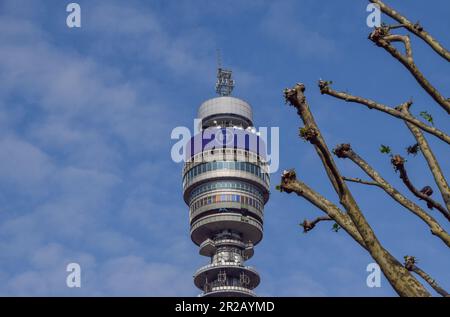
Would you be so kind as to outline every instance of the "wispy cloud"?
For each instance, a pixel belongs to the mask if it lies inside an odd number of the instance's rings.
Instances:
[[[2,135],[0,139],[0,203],[0,263],[0,295],[169,295],[192,294],[191,270],[178,262],[178,255],[165,254],[148,245],[149,241],[164,238],[151,223],[151,218],[146,220],[149,225],[141,229],[146,234],[133,234],[133,229],[127,230],[120,223],[125,219],[134,226],[147,214],[156,219],[169,219],[159,216],[185,207],[181,203],[162,197],[167,209],[163,210],[154,201],[158,191],[146,190],[146,196],[133,203],[134,192],[161,179],[162,167],[168,159],[167,144],[172,124],[171,119],[180,115],[175,108],[163,106],[168,100],[160,91],[157,77],[133,82],[124,74],[122,69],[104,62],[99,55],[84,56],[54,43],[47,32],[31,20],[3,16],[0,22],[0,119]],[[112,14],[127,14],[136,24],[126,22],[126,30],[118,30],[142,43],[149,34],[164,36],[165,31],[157,27],[144,27],[137,11],[129,12],[105,7]],[[167,49],[171,52],[165,62],[174,71],[176,63],[187,64],[187,71],[200,61],[183,50],[185,44],[173,43],[166,39],[167,46],[153,49]],[[85,285],[80,291],[67,289],[65,266],[70,262],[80,262]],[[180,228],[163,226],[168,241],[161,240],[157,243],[176,249],[181,258],[189,254],[182,251],[191,246],[179,240],[187,237],[178,233]],[[174,178],[166,178],[166,192],[173,187]],[[185,218],[176,217],[171,224],[184,223]],[[176,281],[184,280],[179,287],[173,287]],[[108,32],[97,25],[96,32]],[[157,36],[156,43],[164,40]],[[147,163],[149,173],[143,168]],[[149,22],[145,14],[145,25]]]
[[[314,56],[324,57],[332,53],[335,49],[334,41],[330,38],[316,30],[310,28],[302,21],[302,17],[306,18],[307,10],[305,10],[303,5],[296,1],[282,1],[280,2],[272,3],[267,12],[267,14],[261,22],[262,31],[266,33],[272,40],[282,46],[292,50],[297,54],[301,56],[305,56],[309,57]]]

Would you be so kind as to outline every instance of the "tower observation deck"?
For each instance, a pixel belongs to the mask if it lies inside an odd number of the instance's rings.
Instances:
[[[194,275],[194,284],[203,292],[201,296],[255,296],[253,290],[260,282],[260,276],[255,269],[244,263],[254,255],[254,248],[263,238],[263,214],[264,206],[269,198],[269,173],[266,158],[266,146],[253,127],[252,107],[246,102],[230,96],[234,84],[230,71],[219,68],[216,91],[220,96],[203,102],[198,111],[198,116],[201,120],[200,132],[189,141],[186,160],[183,170],[183,192],[184,200],[189,207],[190,231],[192,241],[199,247],[199,254],[210,258],[209,263],[196,271]]]

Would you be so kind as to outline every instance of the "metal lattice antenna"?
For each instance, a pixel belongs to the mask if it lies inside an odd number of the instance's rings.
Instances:
[[[231,70],[227,70],[222,68],[222,63],[221,59],[220,50],[217,50],[217,62],[218,66],[217,75],[216,89],[216,93],[221,96],[227,96],[231,95],[233,89],[235,84],[234,80],[232,78],[232,72]]]

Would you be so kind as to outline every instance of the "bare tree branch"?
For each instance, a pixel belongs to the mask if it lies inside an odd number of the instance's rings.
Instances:
[[[406,169],[404,165],[405,159],[399,155],[392,156],[391,162],[394,167],[394,169],[400,173],[400,177],[409,190],[417,197],[427,202],[427,205],[429,209],[435,208],[438,210],[450,221],[450,213],[440,204],[431,198],[432,191],[428,193],[421,191],[414,187],[409,178]]]
[[[427,43],[433,50],[448,61],[450,61],[450,52],[446,49],[435,39],[427,32],[424,29],[419,23],[412,23],[405,17],[384,3],[380,0],[368,0],[371,2],[379,5],[381,11],[397,21],[404,27]]]
[[[431,134],[432,134],[449,144],[450,144],[450,136],[436,128],[428,125],[419,120],[410,114],[407,114],[395,108],[390,107],[376,102],[372,100],[352,95],[344,92],[340,92],[333,90],[330,86],[330,82],[321,80],[319,82],[320,93],[324,94],[329,95],[343,100],[347,102],[352,102],[361,104],[371,109],[376,109],[408,122]],[[412,104],[411,100],[406,104]]]
[[[409,37],[401,35],[393,35],[389,34],[389,27],[383,26],[374,28],[368,38],[378,46],[383,48],[387,51],[396,59],[402,63],[409,71],[424,90],[445,110],[450,114],[450,100],[441,95],[439,91],[432,85],[420,71],[416,65],[412,56],[412,52]],[[401,53],[390,43],[398,41],[403,42],[406,50],[406,54]]]
[[[322,217],[318,217],[311,221],[310,221],[306,219],[300,224],[303,228],[304,229],[304,233],[306,233],[310,231],[315,228],[316,224],[322,221],[329,221],[334,220],[329,216],[320,216]]]
[[[450,248],[450,236],[431,215],[401,194],[355,153],[351,149],[350,145],[344,144],[336,148],[334,152],[338,157],[349,157],[367,173],[373,181],[342,176],[319,129],[309,108],[304,93],[305,87],[302,83],[284,91],[286,102],[295,107],[304,125],[299,131],[300,136],[313,145],[343,208],[341,209],[297,179],[294,170],[285,171],[282,175],[280,190],[290,193],[294,192],[307,200],[327,214],[312,220],[305,220],[302,224],[305,233],[311,230],[320,222],[334,220],[336,228],[342,228],[369,253],[378,264],[389,282],[400,296],[431,296],[411,273],[415,272],[441,294],[448,295],[439,285],[424,272],[414,265],[409,264],[404,266],[398,261],[383,247],[365,218],[348,187],[348,182],[380,187],[394,199],[426,223],[433,234],[440,238]],[[369,0],[380,6],[381,10],[398,21],[398,25],[383,25],[374,29],[369,38],[377,45],[382,47],[405,66],[424,90],[443,108],[450,114],[450,99],[445,98],[424,76],[415,64],[411,43],[409,35],[391,34],[391,29],[406,28],[421,38],[449,62],[450,54],[417,23],[413,24],[379,0]],[[425,112],[420,114],[432,125],[427,124],[414,117],[408,110],[412,100],[394,108],[386,106],[371,100],[332,90],[329,86],[331,82],[319,81],[319,86],[322,94],[327,94],[340,99],[361,104],[369,108],[384,112],[405,122],[417,140],[416,144],[408,147],[408,153],[415,155],[419,149],[423,152],[446,203],[448,196],[448,185],[432,152],[423,136],[422,131],[432,134],[450,145],[450,136],[433,126],[432,118]],[[418,197],[425,200],[430,208],[435,208],[442,212],[446,210],[431,198],[432,188],[426,185],[420,192],[412,185],[402,162],[395,168],[400,171],[401,178],[410,190]],[[396,167],[399,156],[395,156],[392,161]]]
[[[404,24],[397,24],[393,25],[386,25],[389,29],[390,30],[402,28],[406,27],[405,26]]]
[[[342,179],[332,158],[318,129],[314,119],[306,103],[306,99],[303,93],[305,89],[304,84],[297,84],[294,89],[286,89],[284,92],[286,101],[295,106],[299,115],[306,126],[300,130],[300,136],[304,138],[311,143],[312,143],[322,162],[326,172],[335,190],[340,198],[343,194],[345,184]]]
[[[359,178],[355,178],[343,177],[344,180],[350,182],[358,183],[368,185],[370,185],[380,187],[382,186],[378,183],[377,182],[365,181]]]
[[[404,44],[405,48],[406,57],[408,61],[408,62],[412,63],[413,61],[413,57],[411,44],[409,36],[405,35],[389,34],[391,35],[386,35],[384,38],[385,41],[390,42],[401,42]],[[389,29],[393,29],[390,26]]]
[[[365,249],[366,249],[364,241],[353,223],[347,214],[343,213],[338,207],[324,197],[314,191],[301,181],[297,180],[295,170],[283,171],[280,187],[282,191],[289,193],[293,192],[304,198],[327,214],[327,216],[333,219],[340,226],[357,242]]]
[[[389,183],[363,159],[356,153],[353,150],[349,144],[341,144],[335,148],[334,153],[340,158],[348,158],[356,164],[371,178],[389,195],[396,201],[417,216],[427,224],[432,234],[438,237],[450,248],[450,236],[433,217],[417,205],[405,197]]]
[[[405,123],[415,138],[419,147],[427,162],[430,170],[440,191],[448,211],[450,211],[450,189],[445,177],[437,160],[421,130],[414,125],[406,121]],[[409,113],[409,108],[407,105],[403,105],[399,110],[408,115]]]
[[[438,283],[425,272],[416,265],[417,261],[414,256],[405,256],[404,258],[405,260],[404,265],[407,270],[414,272],[420,276],[422,278],[438,293],[444,297],[448,297],[450,296],[448,292],[441,287]]]
[[[381,244],[367,221],[358,206],[341,175],[313,117],[308,105],[304,93],[306,87],[302,84],[296,84],[294,88],[284,90],[286,101],[296,108],[299,115],[305,126],[300,134],[314,146],[319,155],[330,180],[339,196],[340,202],[346,210],[349,217],[361,236],[365,246],[372,257],[378,264],[391,285],[401,296],[430,296],[427,290],[404,268],[402,264],[391,255]]]

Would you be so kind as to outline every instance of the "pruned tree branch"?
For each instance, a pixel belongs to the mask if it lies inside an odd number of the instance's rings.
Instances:
[[[358,183],[368,185],[380,187],[382,186],[380,184],[376,182],[366,181],[359,178],[355,178],[343,177],[344,180],[350,182]]]
[[[390,196],[396,201],[417,216],[427,224],[432,234],[438,237],[450,248],[450,236],[434,218],[416,204],[404,196],[388,182],[383,178],[362,158],[351,148],[350,144],[341,144],[335,148],[334,153],[340,158],[347,158],[353,161],[357,165],[385,191]]]
[[[404,65],[413,76],[422,88],[445,110],[450,114],[450,100],[444,97],[426,78],[419,70],[414,61],[409,37],[406,35],[393,35],[389,33],[389,27],[385,26],[381,26],[374,29],[369,36],[368,38],[378,46],[383,48]],[[406,54],[400,53],[391,43],[393,42],[401,42],[405,45]]]
[[[407,62],[413,63],[413,57],[411,43],[409,36],[405,35],[391,34],[384,36],[384,40],[388,42],[388,43],[395,42],[401,42],[404,44],[405,48],[405,55],[402,55],[402,57],[407,57],[405,58],[409,61]],[[393,28],[389,27],[387,28],[391,29]],[[398,51],[396,52],[400,54]]]
[[[406,269],[417,274],[423,279],[438,293],[444,297],[448,297],[450,296],[448,292],[441,287],[436,281],[436,280],[432,278],[425,272],[416,265],[417,261],[415,257],[411,256],[405,256],[404,259],[405,260],[404,265]]]
[[[385,24],[389,29],[390,30],[402,28],[406,27],[405,26],[404,24],[400,24],[390,25]]]
[[[345,185],[330,154],[324,141],[322,136],[319,132],[318,128],[306,102],[306,99],[303,93],[305,89],[304,84],[298,84],[292,89],[286,89],[284,93],[286,101],[295,107],[305,126],[300,129],[300,136],[308,141],[312,143],[322,162],[326,172],[335,190],[340,198],[343,194]]]
[[[439,203],[431,198],[432,190],[430,191],[429,189],[420,191],[413,185],[408,176],[406,169],[404,165],[405,159],[399,155],[392,156],[391,162],[394,167],[394,169],[400,173],[400,177],[409,190],[418,198],[426,201],[429,209],[435,208],[443,214],[446,219],[450,221],[450,213]]]
[[[310,221],[306,219],[300,224],[303,228],[304,229],[304,233],[306,233],[310,231],[315,228],[316,224],[322,221],[329,221],[334,220],[329,216],[320,216],[322,217],[318,217],[311,221]]]
[[[300,136],[313,145],[343,208],[341,209],[297,179],[294,170],[284,171],[279,190],[290,193],[294,192],[307,200],[323,211],[325,215],[312,220],[305,220],[301,225],[306,233],[311,230],[320,222],[334,220],[336,228],[342,228],[369,253],[378,264],[389,282],[400,296],[431,296],[411,273],[414,272],[420,276],[443,296],[449,295],[432,279],[409,260],[405,266],[394,258],[381,244],[360,209],[348,187],[348,182],[380,187],[395,200],[408,209],[428,225],[432,233],[441,239],[450,248],[450,236],[430,214],[405,197],[382,177],[350,148],[350,144],[342,144],[333,151],[339,157],[349,157],[366,172],[373,181],[342,176],[319,129],[309,108],[304,93],[305,87],[302,83],[284,91],[286,102],[295,107],[304,125],[299,131]],[[390,34],[393,29],[406,28],[421,38],[449,62],[450,53],[425,31],[418,23],[414,24],[379,0],[369,0],[378,4],[382,11],[398,21],[398,25],[385,25],[375,28],[369,37],[375,44],[383,48],[404,65],[424,90],[443,108],[450,114],[450,99],[445,98],[424,76],[415,64],[413,50],[409,35]],[[361,104],[369,108],[384,112],[405,122],[417,140],[416,144],[409,146],[407,150],[409,154],[416,155],[420,149],[426,158],[438,186],[448,207],[449,194],[448,185],[437,162],[422,133],[424,131],[434,135],[450,145],[450,136],[433,126],[433,118],[426,111],[420,114],[431,126],[419,120],[408,111],[413,101],[407,102],[397,107],[389,107],[371,100],[332,90],[329,82],[320,80],[319,85],[321,92],[346,101]],[[425,200],[430,208],[435,208],[442,212],[446,210],[431,198],[432,188],[428,186],[419,191],[413,186],[407,175],[402,161],[396,170],[400,171],[401,178],[410,190],[418,197]],[[395,167],[398,162],[398,156],[391,156]],[[391,152],[388,146],[382,146],[382,151]]]
[[[355,226],[352,222],[348,215],[343,212],[334,204],[313,190],[304,183],[298,180],[297,179],[296,174],[294,170],[283,171],[281,180],[280,189],[285,192],[289,193],[293,192],[302,197],[324,212],[340,226],[358,243],[366,250],[366,246],[362,238]]]
[[[286,101],[296,109],[305,126],[301,132],[301,136],[308,140],[315,148],[320,158],[330,180],[339,196],[340,202],[345,208],[350,219],[361,236],[364,244],[372,257],[378,264],[391,285],[402,296],[430,296],[427,290],[404,268],[402,264],[391,255],[381,244],[367,221],[358,206],[340,173],[323,138],[310,110],[304,94],[305,88],[304,84],[297,84],[291,89],[285,89],[284,93]]]
[[[405,113],[395,108],[390,107],[376,102],[372,100],[352,95],[344,92],[340,92],[333,90],[330,86],[331,82],[320,80],[319,83],[320,92],[323,94],[329,95],[348,102],[358,103],[367,107],[370,109],[376,109],[380,111],[384,112],[390,115],[408,122],[431,134],[432,134],[449,144],[450,144],[450,136],[446,134],[442,131],[432,126],[427,125],[410,114],[409,113]],[[412,104],[412,102],[408,100],[407,104]]]
[[[381,11],[397,21],[405,28],[420,38],[424,41],[437,53],[448,61],[450,61],[450,52],[446,49],[435,39],[418,23],[412,23],[405,17],[390,7],[380,0],[368,0],[371,2],[379,5]]]
[[[436,158],[427,141],[420,129],[416,126],[405,120],[405,123],[415,138],[420,149],[428,164],[430,170],[440,191],[448,211],[450,211],[450,189],[446,179],[443,173],[439,163]],[[409,106],[405,105],[400,107],[400,111],[401,111],[409,116]]]

